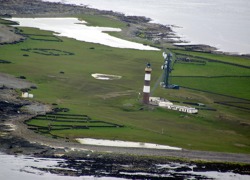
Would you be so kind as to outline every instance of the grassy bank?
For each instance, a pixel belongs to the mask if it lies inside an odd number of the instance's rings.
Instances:
[[[186,50],[171,50],[177,57],[188,57],[207,62],[203,65],[176,62],[171,77],[171,82],[187,88],[177,90],[163,89],[156,82],[162,74],[160,67],[163,62],[162,53],[158,51],[147,51],[113,48],[101,45],[77,41],[69,38],[55,37],[52,33],[32,28],[19,28],[27,36],[27,40],[21,43],[1,46],[0,51],[1,59],[11,61],[11,64],[0,64],[0,71],[18,76],[24,76],[30,81],[36,84],[38,88],[31,91],[34,95],[36,100],[51,104],[58,104],[54,107],[70,108],[68,113],[84,114],[94,119],[124,125],[124,128],[97,128],[70,130],[50,131],[51,135],[70,138],[85,137],[115,139],[156,143],[176,146],[189,149],[245,153],[250,153],[250,131],[249,110],[215,103],[215,101],[226,102],[230,104],[240,103],[244,107],[250,102],[249,79],[250,72],[249,68],[229,65],[223,62],[233,63],[250,67],[250,61],[246,58],[185,51]],[[217,111],[202,110],[196,115],[190,115],[175,111],[145,107],[140,102],[141,97],[138,93],[142,91],[144,80],[144,68],[147,62],[151,63],[153,68],[151,86],[156,88],[152,95],[176,101],[183,105],[184,102],[192,102],[201,103]],[[95,79],[90,75],[94,73],[110,74],[122,76],[121,79],[106,81]],[[103,17],[89,17],[85,18],[96,25],[104,22]],[[47,127],[49,122],[38,120],[30,123]],[[115,27],[120,26],[118,22]],[[215,76],[224,76],[218,78]]]

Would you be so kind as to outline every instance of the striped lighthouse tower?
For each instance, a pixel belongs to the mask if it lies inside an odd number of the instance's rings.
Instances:
[[[145,69],[145,76],[144,81],[145,79],[143,90],[143,103],[145,104],[149,104],[150,90],[150,85],[151,75],[151,71],[152,71],[150,63],[148,63]]]

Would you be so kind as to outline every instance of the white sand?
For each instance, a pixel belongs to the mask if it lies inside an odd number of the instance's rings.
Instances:
[[[89,138],[78,138],[76,139],[79,143],[89,145],[106,146],[121,147],[125,147],[142,148],[159,149],[177,150],[182,150],[181,148],[168,146],[164,145],[154,144],[150,143],[134,142],[127,141],[113,140],[94,139]]]
[[[141,44],[128,41],[111,36],[104,32],[118,32],[122,30],[118,28],[100,27],[86,26],[86,21],[81,21],[76,18],[13,18],[10,20],[18,22],[22,27],[29,27],[38,28],[43,30],[52,31],[56,34],[54,35],[67,37],[82,41],[101,44],[113,47],[122,48],[126,48],[142,50],[159,50],[159,49]]]

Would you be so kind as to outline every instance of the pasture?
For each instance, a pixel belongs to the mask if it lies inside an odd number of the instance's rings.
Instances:
[[[156,143],[190,149],[240,153],[250,153],[250,111],[249,107],[250,99],[250,86],[249,81],[250,77],[250,62],[248,58],[187,51],[180,49],[169,49],[178,58],[188,57],[192,60],[206,61],[205,63],[197,64],[190,62],[179,62],[175,59],[174,68],[171,74],[171,82],[181,86],[181,90],[162,89],[157,82],[162,75],[161,66],[163,62],[162,51],[146,51],[127,49],[113,48],[97,44],[82,42],[64,37],[57,37],[51,32],[30,28],[19,28],[27,39],[23,42],[15,44],[3,45],[0,48],[1,59],[11,61],[11,64],[0,64],[0,72],[12,74],[18,77],[25,76],[27,80],[36,84],[38,88],[31,90],[35,100],[50,104],[56,108],[68,108],[69,112],[63,114],[83,114],[96,120],[103,120],[96,126],[106,126],[102,122],[125,126],[121,128],[95,127],[87,129],[50,129],[50,135],[72,139],[80,137],[85,137]],[[144,69],[147,62],[151,63],[153,69],[151,82],[152,96],[159,96],[183,104],[184,102],[203,103],[206,107],[216,109],[216,111],[201,109],[198,114],[192,115],[160,108],[146,106],[141,103],[144,80]],[[99,80],[92,77],[94,73],[107,74],[121,76],[121,79],[107,80]],[[42,126],[47,127],[51,122],[45,119],[40,118],[30,121],[30,125]],[[97,25],[104,20],[91,17],[86,18]],[[66,122],[59,121],[54,124],[58,126]],[[73,122],[80,126],[79,122]],[[216,103],[217,102],[224,102],[224,104]],[[235,104],[240,107],[231,106]]]

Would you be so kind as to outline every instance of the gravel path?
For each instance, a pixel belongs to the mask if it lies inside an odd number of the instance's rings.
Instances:
[[[13,33],[14,29],[13,27],[9,27],[5,25],[1,24],[0,25],[0,43],[8,43],[17,42],[23,39],[23,37],[14,33],[14,31]]]
[[[0,71],[0,87],[3,86],[7,87],[8,88],[19,89],[30,88],[31,86],[35,86],[35,84],[33,84],[25,80],[17,78],[14,76],[8,74],[2,73]]]

